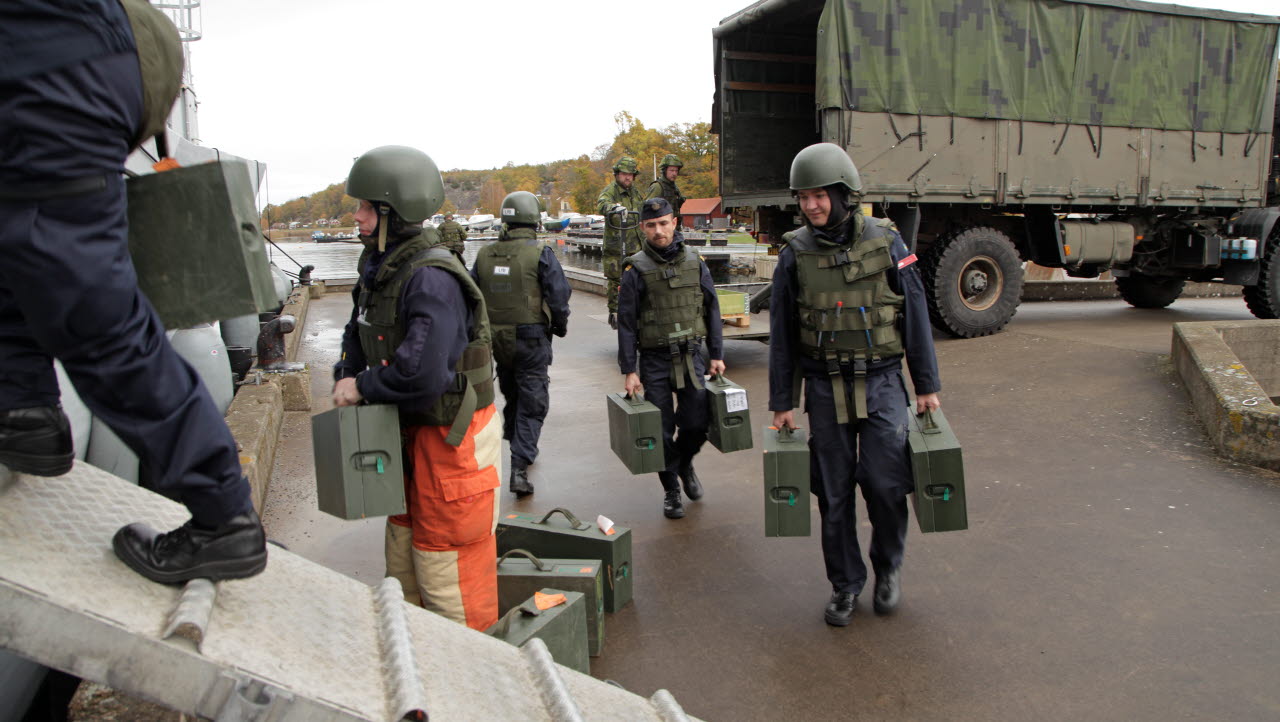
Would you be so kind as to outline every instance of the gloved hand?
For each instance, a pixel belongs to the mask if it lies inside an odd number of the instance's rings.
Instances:
[[[608,314],[608,323],[611,328],[616,331],[618,327],[617,320],[615,311]]]
[[[567,335],[567,326],[561,325],[557,325],[559,326],[554,326],[550,329],[550,333],[558,337],[563,338]]]
[[[625,213],[629,210],[623,204],[619,204],[614,204],[610,210],[610,214]]]

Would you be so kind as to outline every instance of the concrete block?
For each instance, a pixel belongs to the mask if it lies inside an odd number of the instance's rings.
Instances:
[[[1172,360],[1191,398],[1193,409],[1219,452],[1235,461],[1280,471],[1280,410],[1225,338],[1230,336],[1250,352],[1265,347],[1253,344],[1256,339],[1280,339],[1280,321],[1212,321],[1173,324]],[[1273,358],[1277,347],[1271,345]]]
[[[274,463],[275,448],[283,419],[283,399],[280,384],[267,383],[241,386],[226,415],[226,421],[238,445],[243,471],[249,480],[254,506],[261,514]]]
[[[323,297],[326,292],[325,281],[314,281],[310,287],[310,298],[315,299]]]
[[[282,394],[284,411],[301,411],[310,412],[312,408],[312,396],[311,392],[309,368],[305,368],[301,370],[282,373],[273,373],[265,375],[269,382],[280,385]]]

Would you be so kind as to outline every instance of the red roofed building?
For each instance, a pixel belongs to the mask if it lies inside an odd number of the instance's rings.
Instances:
[[[728,223],[726,214],[722,210],[720,197],[706,198],[686,199],[681,208],[682,225],[695,229],[714,228],[720,229],[727,228]]]

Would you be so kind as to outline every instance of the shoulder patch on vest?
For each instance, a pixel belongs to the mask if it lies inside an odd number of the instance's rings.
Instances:
[[[897,269],[900,270],[916,262],[918,257],[914,254],[911,254],[906,257],[902,259],[897,262]]]

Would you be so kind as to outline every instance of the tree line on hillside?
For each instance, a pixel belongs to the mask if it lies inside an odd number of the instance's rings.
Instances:
[[[648,128],[628,112],[623,111],[613,116],[618,130],[612,141],[576,158],[542,164],[508,165],[499,169],[473,170],[456,169],[443,172],[446,196],[441,212],[472,211],[497,215],[503,198],[510,192],[524,190],[538,195],[549,213],[555,217],[563,208],[585,214],[595,213],[595,202],[603,188],[612,181],[612,166],[624,155],[634,157],[641,168],[635,183],[643,192],[654,178],[654,166],[668,153],[675,153],[684,163],[678,183],[686,198],[713,197],[718,194],[718,137],[712,134],[708,123],[675,123],[660,129]],[[267,205],[263,215],[263,227],[290,222],[312,223],[319,219],[338,219],[341,226],[353,225],[350,218],[358,202],[344,194],[345,182],[338,182],[314,194],[277,205]]]

